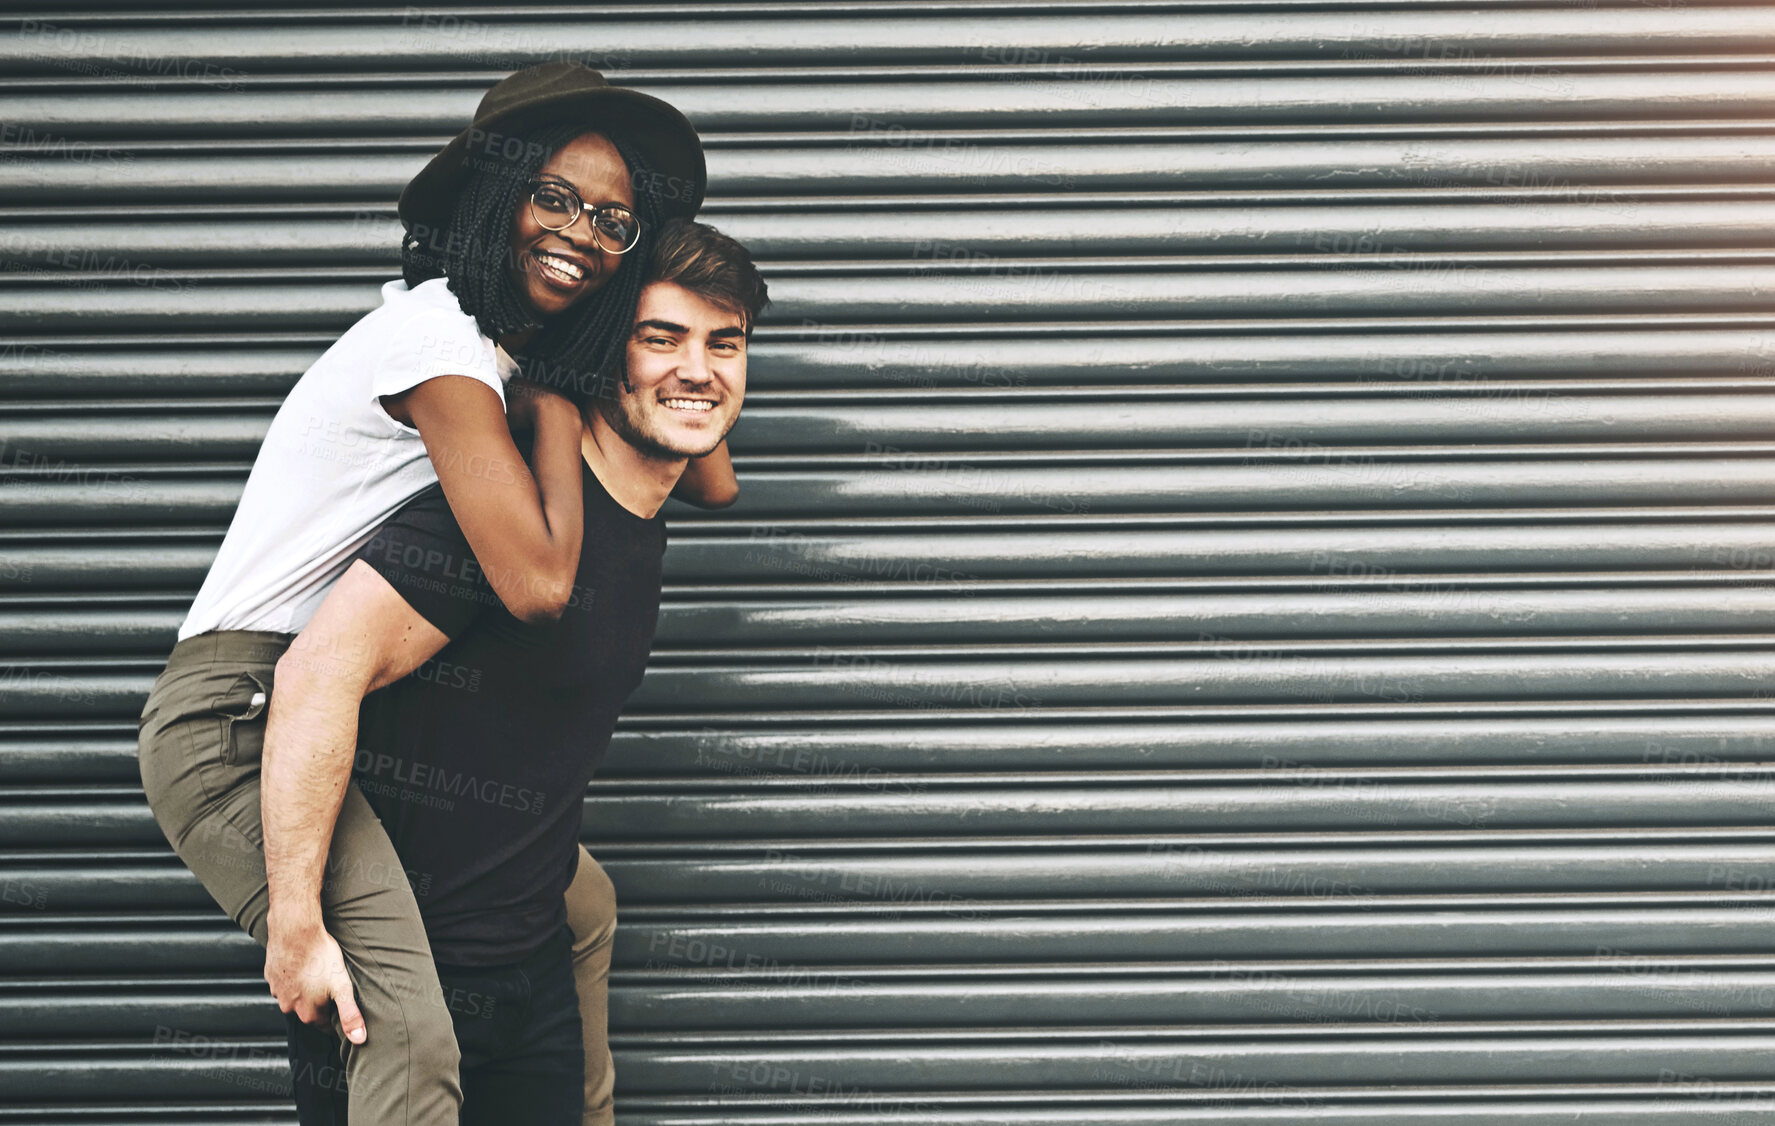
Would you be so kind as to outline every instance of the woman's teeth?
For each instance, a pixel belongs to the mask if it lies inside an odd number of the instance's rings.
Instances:
[[[710,401],[682,399],[667,399],[663,401],[669,408],[697,412],[704,412],[712,410],[714,404]]]
[[[583,280],[584,272],[578,264],[546,253],[535,255],[543,272],[553,279],[565,284],[570,284]]]

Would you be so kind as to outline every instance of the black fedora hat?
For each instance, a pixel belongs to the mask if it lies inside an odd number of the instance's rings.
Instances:
[[[522,69],[496,83],[482,98],[470,127],[451,140],[407,185],[399,198],[398,215],[405,226],[442,223],[449,217],[472,162],[477,156],[498,157],[520,142],[515,133],[530,125],[558,120],[583,121],[588,132],[616,132],[640,149],[651,166],[647,182],[636,182],[636,191],[651,191],[664,217],[692,217],[701,205],[706,187],[706,168],[699,136],[684,115],[666,102],[634,90],[613,86],[596,70],[574,61],[552,61]]]

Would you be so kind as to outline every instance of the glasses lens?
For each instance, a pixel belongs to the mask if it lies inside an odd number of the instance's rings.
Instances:
[[[594,219],[593,226],[599,245],[611,253],[622,253],[632,248],[638,240],[640,232],[640,221],[626,209],[612,206],[599,209]]]
[[[571,224],[576,217],[579,209],[579,201],[575,196],[560,186],[545,183],[537,186],[532,193],[532,202],[536,219],[543,226],[549,229],[561,229]]]

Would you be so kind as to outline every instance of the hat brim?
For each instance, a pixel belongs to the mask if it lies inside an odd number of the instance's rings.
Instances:
[[[616,132],[641,150],[651,167],[645,182],[636,182],[636,191],[649,191],[657,201],[662,217],[692,217],[701,206],[706,188],[706,166],[698,134],[683,114],[662,100],[626,87],[602,86],[563,94],[543,95],[508,107],[475,123],[451,140],[403,189],[397,208],[402,223],[410,229],[417,224],[439,224],[447,220],[470,170],[470,162],[481,148],[495,156],[518,130],[544,121],[582,120],[588,132]]]

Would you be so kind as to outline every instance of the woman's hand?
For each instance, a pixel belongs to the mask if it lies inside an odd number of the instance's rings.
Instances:
[[[704,509],[718,509],[730,506],[738,499],[739,490],[725,438],[709,454],[689,458],[685,470],[671,493],[674,498]]]

